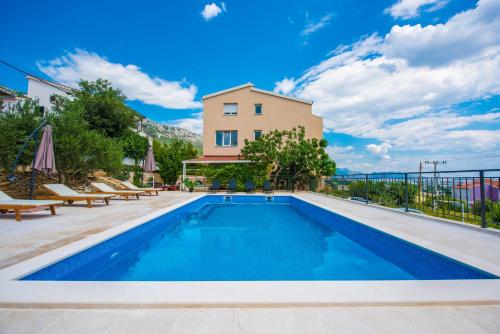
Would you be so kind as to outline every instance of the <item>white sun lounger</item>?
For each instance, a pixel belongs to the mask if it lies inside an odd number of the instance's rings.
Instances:
[[[158,190],[154,188],[140,188],[136,186],[130,182],[126,181],[120,181],[122,185],[130,190],[138,191],[142,191],[146,193],[151,196],[153,194],[151,193],[156,193],[157,196],[158,194]]]
[[[118,190],[114,189],[107,185],[103,183],[92,182],[92,186],[97,189],[100,193],[121,196],[128,200],[129,197],[135,197],[139,200],[139,195],[144,193],[143,191],[125,190]]]
[[[21,220],[21,211],[32,211],[36,209],[39,210],[49,208],[52,215],[56,215],[55,207],[64,203],[62,201],[50,200],[34,200],[14,199],[9,196],[0,190],[0,212],[4,214],[10,211],[14,211],[17,222]]]
[[[87,207],[92,208],[92,202],[96,200],[103,200],[108,206],[110,199],[115,195],[103,194],[99,194],[79,193],[70,188],[63,184],[46,184],[43,186],[55,195],[49,196],[44,196],[39,198],[47,199],[51,199],[62,200],[71,204],[78,201],[87,201]]]

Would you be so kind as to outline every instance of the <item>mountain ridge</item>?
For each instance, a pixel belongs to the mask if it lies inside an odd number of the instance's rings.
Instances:
[[[142,124],[143,128],[142,131],[149,136],[160,141],[167,142],[173,139],[178,139],[183,140],[189,142],[198,147],[202,147],[202,136],[186,129],[177,126],[166,124],[162,124],[147,118],[145,118]]]

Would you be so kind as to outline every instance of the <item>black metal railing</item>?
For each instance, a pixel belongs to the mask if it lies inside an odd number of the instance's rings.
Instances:
[[[320,192],[369,204],[375,204],[399,209],[403,211],[410,211],[480,225],[484,227],[500,228],[500,169],[490,169],[486,170],[467,170],[428,172],[387,173],[340,175],[333,176],[327,180],[325,185]]]

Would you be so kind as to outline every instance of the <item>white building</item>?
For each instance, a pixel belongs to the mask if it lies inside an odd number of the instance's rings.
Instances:
[[[44,114],[52,110],[55,95],[59,95],[65,97],[69,97],[69,93],[71,92],[72,88],[61,84],[39,79],[31,76],[27,76],[26,78],[28,81],[28,91],[27,96],[33,99],[37,99],[41,110]]]

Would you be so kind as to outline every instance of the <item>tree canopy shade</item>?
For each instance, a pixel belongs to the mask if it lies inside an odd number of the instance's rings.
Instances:
[[[178,177],[182,172],[182,161],[194,158],[197,156],[197,150],[193,144],[177,139],[176,139],[164,144],[155,140],[153,143],[153,149],[155,156],[156,162],[159,168],[159,173],[166,183],[172,184],[176,182]]]
[[[294,178],[306,176],[307,177],[317,177],[334,174],[336,168],[335,163],[324,150],[327,146],[327,141],[323,139],[319,140],[315,138],[309,139],[305,137],[305,128],[302,126],[288,130],[274,130],[261,136],[261,137],[254,141],[245,140],[245,145],[241,152],[244,159],[262,163],[271,166],[275,180],[280,174],[284,173]]]
[[[89,128],[103,133],[109,137],[116,138],[125,136],[130,129],[135,127],[139,117],[138,113],[124,103],[126,99],[121,90],[113,88],[110,82],[106,80],[99,79],[93,82],[83,80],[79,82],[79,89],[72,91],[71,95],[75,98],[73,102],[79,104],[83,111],[82,115],[88,124]]]

